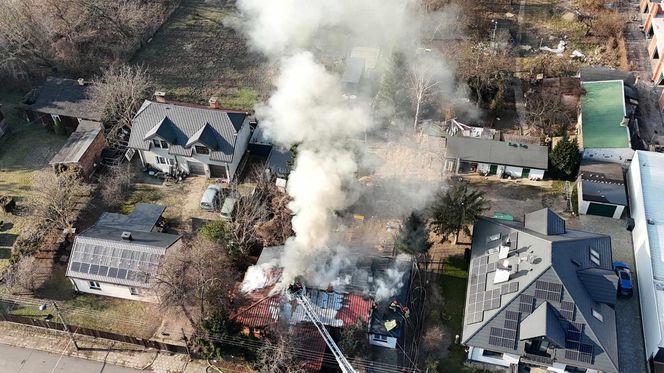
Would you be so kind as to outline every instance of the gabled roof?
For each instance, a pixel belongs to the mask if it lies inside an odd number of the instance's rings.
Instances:
[[[49,163],[50,165],[59,164],[67,164],[78,163],[94,141],[99,136],[102,131],[101,123],[85,120],[81,120],[81,122],[75,131],[70,136],[57,154],[53,157]]]
[[[560,321],[555,310],[547,300],[538,306],[533,312],[522,320],[520,326],[520,340],[525,340],[544,337],[561,348],[565,348],[565,343],[566,337]]]
[[[530,168],[548,170],[548,148],[537,144],[521,144],[503,141],[460,136],[447,136],[447,159],[458,158],[464,161],[497,164],[518,167]]]
[[[616,274],[612,271],[595,267],[590,267],[576,272],[591,298],[596,302],[604,303],[612,305],[616,303],[617,281]]]
[[[249,114],[243,113],[229,112],[213,108],[171,103],[159,103],[146,100],[132,121],[132,129],[129,141],[129,147],[142,150],[149,150],[151,145],[151,138],[158,136],[169,143],[168,153],[174,155],[191,156],[193,152],[193,146],[197,143],[210,147],[210,159],[214,161],[227,162],[232,162],[238,133]]]
[[[548,208],[545,208],[525,215],[525,228],[529,229],[544,235],[556,235],[565,233],[565,221]]]
[[[615,312],[611,306],[615,301],[615,292],[610,296],[603,285],[592,281],[584,283],[585,276],[591,276],[612,270],[612,258],[610,237],[597,234],[568,230],[561,234],[547,235],[528,228],[521,223],[480,217],[474,227],[468,289],[466,299],[466,308],[462,340],[464,344],[523,356],[526,341],[521,336],[530,337],[542,331],[521,330],[521,322],[525,320],[539,307],[546,303],[553,309],[540,312],[557,316],[562,329],[565,333],[565,344],[563,348],[555,348],[549,365],[556,362],[611,372],[618,372],[618,360]],[[509,263],[509,275],[507,281],[494,284],[499,260],[501,268]],[[526,219],[552,220],[547,209],[534,214],[528,214]],[[547,225],[545,221],[531,222],[535,227],[543,227]],[[593,317],[593,309],[601,314],[603,321]],[[550,339],[560,340],[560,335],[552,335]]]
[[[169,234],[152,231],[164,210],[163,206],[142,203],[137,205],[131,215],[108,213],[103,214],[94,226],[84,231],[75,238],[65,276],[130,286],[148,287],[153,276],[157,273],[160,261],[167,249],[176,244],[181,239],[179,235]],[[126,231],[132,235],[130,240],[121,238]]]
[[[51,78],[46,79],[46,82],[32,93],[32,97],[27,98],[29,105],[27,109],[38,112],[66,116],[96,121],[101,121],[102,117],[102,112],[98,105],[93,101],[90,95],[91,84],[80,85],[77,80],[56,78]]]

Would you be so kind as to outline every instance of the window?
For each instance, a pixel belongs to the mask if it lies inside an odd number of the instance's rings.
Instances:
[[[387,342],[387,336],[374,334],[372,337],[375,341]]]
[[[495,358],[501,358],[503,357],[503,353],[493,351],[489,350],[483,350],[482,355],[482,356],[486,357]]]
[[[168,164],[172,166],[176,165],[176,163],[175,159],[171,158],[168,159]]]
[[[90,289],[95,290],[101,290],[100,284],[98,282],[94,281],[89,281],[89,285]]]
[[[209,154],[209,149],[207,147],[203,146],[197,146],[199,145],[195,146],[195,150],[197,154]]]
[[[137,288],[131,287],[130,288],[130,294],[135,296],[140,295],[139,290]]]
[[[603,322],[603,317],[601,313],[595,309],[593,307],[592,312],[593,317],[594,317],[600,321]]]
[[[156,159],[157,163],[160,164],[167,164],[167,162],[165,158],[163,157],[157,156]]]
[[[600,256],[599,252],[595,250],[592,248],[590,248],[590,259],[595,265],[599,266],[601,265]]]
[[[169,146],[167,142],[162,140],[157,139],[153,139],[152,141],[154,146],[157,147],[165,149],[168,149]]]

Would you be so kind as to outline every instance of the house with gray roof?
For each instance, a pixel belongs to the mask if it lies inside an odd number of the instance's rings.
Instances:
[[[149,302],[158,302],[157,298],[151,290],[152,281],[158,271],[160,263],[167,250],[180,244],[181,236],[162,232],[164,206],[138,202],[131,214],[104,213],[95,225],[79,234],[74,241],[66,273],[77,291],[81,292]]]
[[[553,372],[579,371],[619,372],[615,311],[617,279],[612,269],[611,237],[567,229],[565,221],[549,209],[543,209],[526,215],[523,222],[499,220],[491,218],[479,218],[474,227],[463,330],[462,343],[467,346],[469,360],[515,369],[540,367]]]
[[[609,163],[596,160],[582,159],[580,169],[578,181],[577,180],[579,214],[585,214],[610,217],[617,219],[621,218],[627,205],[627,194],[624,179],[624,171],[622,165],[615,163]]]
[[[229,181],[234,177],[249,143],[251,132],[248,113],[222,110],[213,105],[209,107],[205,106],[180,103],[156,102],[146,100],[133,119],[129,147],[135,149],[139,155],[143,165],[169,174],[177,171]]]
[[[514,141],[501,141],[492,139],[462,136],[449,136],[445,139],[447,144],[445,170],[452,173],[478,173],[482,175],[490,175],[507,176],[515,178],[528,178],[532,180],[542,180],[545,172],[548,168],[548,148],[537,143]]]

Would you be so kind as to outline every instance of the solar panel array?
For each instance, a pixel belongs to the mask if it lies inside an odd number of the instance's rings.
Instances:
[[[522,294],[520,297],[519,310],[520,312],[529,314],[533,312],[535,299],[534,297],[530,295]]]
[[[535,297],[539,299],[548,301],[553,302],[560,302],[562,297],[562,292],[563,288],[561,284],[557,283],[542,281],[536,281]]]
[[[486,282],[487,273],[495,270],[495,263],[488,263],[488,255],[474,259],[472,263],[469,294],[468,299],[466,313],[467,324],[479,322],[483,321],[483,312],[499,308],[501,305],[501,296],[507,294],[517,292],[520,285],[516,282],[503,284],[498,288],[486,291]]]
[[[579,361],[588,364],[592,364],[593,354],[593,347],[591,344],[583,343],[581,340],[584,324],[573,322],[568,322],[568,329],[566,335],[565,358],[571,360]]]
[[[157,272],[161,255],[120,248],[112,248],[96,245],[89,244],[87,245],[81,245],[72,254],[70,270],[75,272],[143,283],[147,283],[151,275],[153,275]]]
[[[567,301],[562,301],[561,303],[560,312],[564,319],[568,320],[569,321],[574,321],[575,311],[575,303]]]
[[[513,349],[516,349],[516,338],[520,315],[518,312],[510,311],[506,311],[505,314],[504,328],[493,327],[490,329],[489,344],[495,346]]]

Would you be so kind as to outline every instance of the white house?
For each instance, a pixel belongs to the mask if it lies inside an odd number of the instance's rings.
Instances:
[[[137,151],[144,166],[148,165],[164,172],[172,173],[178,170],[197,175],[203,175],[228,181],[233,179],[248,145],[251,132],[248,113],[221,110],[217,108],[216,99],[211,99],[209,107],[205,106],[174,103],[145,101],[133,120],[129,146]]]
[[[580,174],[577,182],[578,190],[578,198],[579,214],[585,214],[610,217],[617,219],[621,218],[627,205],[627,195],[623,172],[623,168],[620,164],[584,159],[581,161]]]
[[[664,154],[651,152],[636,151],[627,175],[631,215],[634,220],[634,227],[632,231],[632,238],[636,264],[636,274],[638,279],[639,295],[645,345],[646,359],[662,363],[660,351],[664,351],[664,256],[664,210],[662,206],[662,196],[664,196]]]
[[[180,244],[181,236],[159,232],[162,221],[161,216],[165,208],[159,205],[138,203],[130,215],[104,213],[95,225],[79,234],[74,241],[66,273],[77,291],[87,293],[150,302],[159,302],[151,288],[152,278],[156,275],[162,258],[168,249]]]

